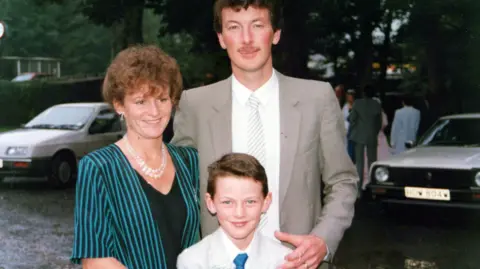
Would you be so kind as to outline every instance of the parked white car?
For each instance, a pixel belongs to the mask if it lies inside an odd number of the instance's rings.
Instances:
[[[480,208],[480,114],[462,114],[442,117],[423,135],[416,145],[412,143],[407,145],[410,149],[400,154],[373,163],[370,172],[370,181],[369,187],[373,198],[384,202],[470,208]]]
[[[5,132],[0,134],[0,179],[11,176],[34,177],[41,177],[46,176],[51,184],[56,187],[65,187],[73,184],[76,177],[78,160],[92,151],[118,141],[124,134],[126,130],[117,113],[106,103],[69,103],[52,106],[35,117],[21,128]]]

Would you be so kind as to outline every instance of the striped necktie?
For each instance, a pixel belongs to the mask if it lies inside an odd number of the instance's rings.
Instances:
[[[263,127],[262,122],[260,117],[259,108],[260,102],[258,98],[252,93],[249,98],[247,104],[250,110],[248,124],[248,154],[254,156],[265,168],[265,155],[266,157],[265,148],[265,140]]]

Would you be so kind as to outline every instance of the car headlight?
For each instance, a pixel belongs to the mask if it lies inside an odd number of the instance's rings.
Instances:
[[[475,176],[475,181],[476,185],[480,187],[480,172],[477,172]]]
[[[383,167],[377,167],[374,172],[375,178],[377,182],[382,182],[380,183],[386,182],[389,178],[389,173],[387,168]]]
[[[6,151],[6,155],[11,156],[23,156],[27,155],[28,151],[28,147],[8,147]]]

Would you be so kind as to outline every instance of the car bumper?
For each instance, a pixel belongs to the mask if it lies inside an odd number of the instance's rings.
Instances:
[[[419,205],[441,207],[450,207],[465,208],[480,209],[480,188],[460,189],[450,189],[450,201],[431,200],[410,198],[405,197],[405,187],[399,186],[393,186],[378,184],[371,184],[367,187],[371,194],[373,199],[381,202],[401,204]]]
[[[0,177],[42,177],[48,175],[48,172],[51,165],[51,158],[0,158]]]

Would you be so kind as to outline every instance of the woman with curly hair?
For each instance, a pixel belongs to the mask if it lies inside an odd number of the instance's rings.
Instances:
[[[126,135],[115,143],[90,153],[80,160],[76,190],[74,223],[75,221],[72,262],[83,265],[83,268],[175,268],[177,257],[181,251],[195,243],[199,237],[199,206],[198,201],[199,189],[199,180],[196,149],[186,147],[180,147],[164,143],[162,139],[163,133],[171,117],[172,108],[178,104],[182,89],[181,75],[176,61],[155,46],[133,46],[119,53],[108,68],[102,90],[105,101],[111,104],[127,125]]]

